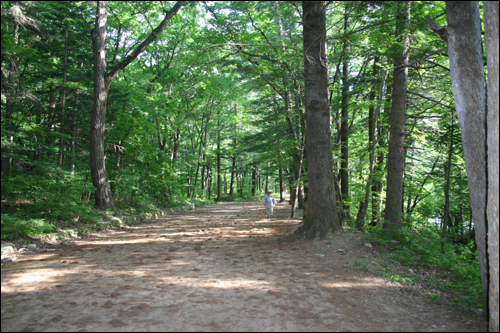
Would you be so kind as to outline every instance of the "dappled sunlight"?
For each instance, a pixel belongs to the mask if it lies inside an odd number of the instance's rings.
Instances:
[[[11,274],[7,279],[2,278],[2,294],[6,294],[16,292],[31,292],[41,290],[45,290],[54,286],[54,285],[63,281],[66,275],[78,274],[78,272],[81,268],[76,266],[72,266],[68,268],[45,268],[47,267],[34,268],[18,273]]]
[[[367,277],[357,280],[362,280],[359,282],[354,282],[351,280],[347,281],[329,282],[318,282],[318,285],[327,288],[349,288],[372,289],[376,289],[380,288],[381,281],[380,278]],[[400,288],[395,284],[393,285],[387,285],[383,288]]]
[[[362,246],[359,234],[337,234],[329,241],[298,241],[289,235],[301,220],[289,218],[290,206],[279,206],[273,219],[265,219],[261,203],[224,203],[163,217],[151,222],[139,223],[93,237],[76,240],[49,253],[40,253],[2,268],[2,308],[37,309],[23,313],[27,321],[35,323],[42,330],[112,330],[142,321],[161,324],[157,327],[146,324],[139,330],[164,330],[173,321],[191,321],[206,317],[210,320],[187,330],[222,330],[217,316],[222,316],[229,327],[237,327],[242,317],[264,323],[270,315],[291,322],[297,319],[304,323],[304,328],[317,321],[345,322],[344,318],[356,318],[356,323],[373,322],[391,310],[399,317],[408,318],[408,314],[400,304],[400,288],[395,284],[390,284],[358,267],[354,262],[372,260],[373,252]],[[354,326],[346,325],[344,330],[356,330]],[[45,318],[44,326],[40,326],[40,318]],[[369,331],[372,326],[359,326]],[[344,252],[334,252],[341,247]]]
[[[167,282],[171,285],[175,285],[190,288],[204,288],[229,289],[238,289],[242,288],[250,290],[259,291],[267,291],[270,285],[273,285],[267,281],[261,281],[245,279],[199,279],[195,277],[191,277],[183,277],[179,280],[174,278],[173,277],[171,283],[168,279],[164,281]]]

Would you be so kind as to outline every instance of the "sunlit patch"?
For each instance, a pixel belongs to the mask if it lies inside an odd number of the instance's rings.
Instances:
[[[376,278],[363,278],[359,280],[363,282],[355,282],[351,280],[343,282],[318,282],[318,286],[319,285],[326,288],[363,288],[368,289],[366,288],[376,289],[380,288],[381,280]],[[397,287],[396,285],[392,286],[387,284],[384,288],[388,288]]]
[[[24,274],[11,276],[7,284],[2,283],[2,293],[18,292],[21,291],[26,292],[42,290],[46,288],[51,284],[59,281],[58,276],[60,279],[61,274],[60,270],[45,270],[41,271],[36,270],[29,272],[24,272]],[[66,273],[76,272],[76,270],[72,270]]]
[[[173,285],[189,287],[206,288],[222,289],[226,290],[231,289],[243,288],[251,290],[266,290],[273,284],[267,281],[243,279],[239,280],[239,279],[226,280],[220,279],[203,279],[188,277],[183,277],[181,276],[179,280],[177,277],[169,279],[163,279],[164,282]]]

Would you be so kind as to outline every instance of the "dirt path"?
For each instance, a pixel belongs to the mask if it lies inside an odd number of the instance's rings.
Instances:
[[[261,203],[221,203],[217,205],[178,213],[156,220],[74,241],[18,259],[13,263],[2,265],[1,280],[1,331],[10,331],[480,331],[484,331],[484,324],[475,316],[451,311],[368,272],[354,264],[358,260],[365,264],[378,259],[376,251],[363,246],[360,234],[342,233],[326,241],[297,241],[288,236],[301,220],[289,218],[290,206],[286,203],[278,204],[273,219],[267,219]]]

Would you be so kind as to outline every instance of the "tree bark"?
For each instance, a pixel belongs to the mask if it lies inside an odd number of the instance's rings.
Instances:
[[[488,75],[488,108],[487,125],[488,181],[487,205],[488,235],[489,283],[489,332],[499,332],[499,97],[498,93],[499,89],[499,20],[498,1],[485,1],[484,6],[485,32],[485,41],[487,57]]]
[[[95,205],[102,209],[114,209],[114,203],[112,197],[105,166],[104,143],[105,120],[107,96],[108,91],[111,81],[106,79],[106,69],[105,48],[108,8],[108,1],[98,1],[97,6],[97,11],[95,28],[92,32],[94,67],[94,96],[90,135],[90,157],[91,175],[93,184],[96,188],[95,197]]]
[[[408,34],[407,30],[410,22],[410,1],[396,3],[397,7],[396,30],[397,38],[400,42],[398,53],[395,55],[394,62],[395,67],[402,66],[394,70],[392,88],[393,86],[392,104],[390,118],[390,130],[389,147],[387,167],[387,193],[384,219],[386,220],[384,227],[389,233],[394,234],[400,229],[403,197],[405,151],[404,147],[405,137],[406,106],[407,100],[408,60]]]
[[[468,1],[456,2],[446,2],[448,25],[448,48],[450,63],[450,71],[457,113],[461,130],[462,140],[467,173],[476,240],[478,250],[483,288],[484,304],[485,313],[487,313],[488,303],[488,271],[487,267],[486,226],[487,167],[486,146],[486,85],[484,73],[484,60],[481,36],[481,24],[479,14],[479,6],[477,2]]]
[[[318,238],[323,239],[330,233],[338,231],[341,227],[337,212],[334,187],[334,181],[332,147],[332,134],[328,84],[328,66],[326,54],[326,1],[303,1],[303,39],[306,121],[306,135],[308,174],[308,213],[303,225],[294,234],[302,238],[313,239]]]

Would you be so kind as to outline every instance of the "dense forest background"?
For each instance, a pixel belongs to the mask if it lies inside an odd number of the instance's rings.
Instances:
[[[201,205],[230,200],[259,200],[268,188],[282,197],[285,190],[291,194],[292,210],[307,207],[308,175],[304,94],[302,31],[302,5],[298,2],[215,1],[183,3],[154,42],[129,62],[109,84],[104,129],[105,169],[116,214],[123,215],[154,211],[190,203]],[[474,232],[460,128],[455,110],[446,43],[433,32],[424,18],[428,15],[440,26],[446,26],[445,2],[432,1],[395,2],[387,1],[350,2],[336,1],[326,8],[328,74],[333,135],[333,155],[337,206],[342,223],[347,227],[375,230],[382,224],[386,208],[390,115],[393,104],[393,85],[401,44],[407,45],[408,69],[403,135],[404,139],[403,205],[397,209],[406,230],[417,230],[438,245],[438,249],[421,247],[420,260],[434,261],[431,251],[452,252],[475,263],[462,274],[479,277]],[[1,192],[2,206],[2,239],[11,239],[98,223],[107,217],[92,182],[90,154],[92,149],[91,130],[94,102],[94,78],[96,2],[2,1],[2,92],[1,96],[2,146]],[[108,70],[118,68],[164,19],[174,3],[142,1],[124,2],[109,2],[105,54]],[[405,3],[412,17],[401,25]],[[477,282],[469,290],[477,290]]]
[[[299,208],[303,203],[303,186],[307,181],[307,161],[305,153],[300,181],[298,166],[304,143],[304,128],[300,4],[275,2],[251,3],[216,2],[188,4],[178,13],[157,40],[111,84],[107,108],[105,142],[106,164],[113,197],[119,210],[134,212],[148,210],[190,200],[207,201],[254,197],[268,188],[278,193],[286,188],[292,193],[299,183]],[[93,68],[91,31],[96,10],[88,3],[35,2],[23,4],[2,2],[2,10],[10,20],[2,20],[2,199],[4,206],[16,204],[20,210],[34,214],[33,218],[44,219],[48,228],[59,221],[83,218],[92,211],[95,191],[89,175],[89,131],[93,99]],[[346,217],[356,216],[358,205],[364,198],[368,177],[373,176],[366,223],[376,226],[384,208],[388,115],[391,105],[392,62],[397,44],[394,34],[394,2],[383,3],[339,3],[328,10],[328,51],[331,81],[330,87],[334,134],[334,160],[343,211]],[[407,220],[425,224],[440,223],[465,243],[474,240],[468,189],[459,129],[455,114],[445,44],[433,35],[423,18],[428,14],[444,22],[444,2],[416,2],[412,7],[410,58],[405,154],[404,213]],[[144,2],[122,3],[111,3],[106,53],[109,68],[122,59],[162,20],[163,4]],[[375,146],[374,173],[369,175],[370,147]]]

